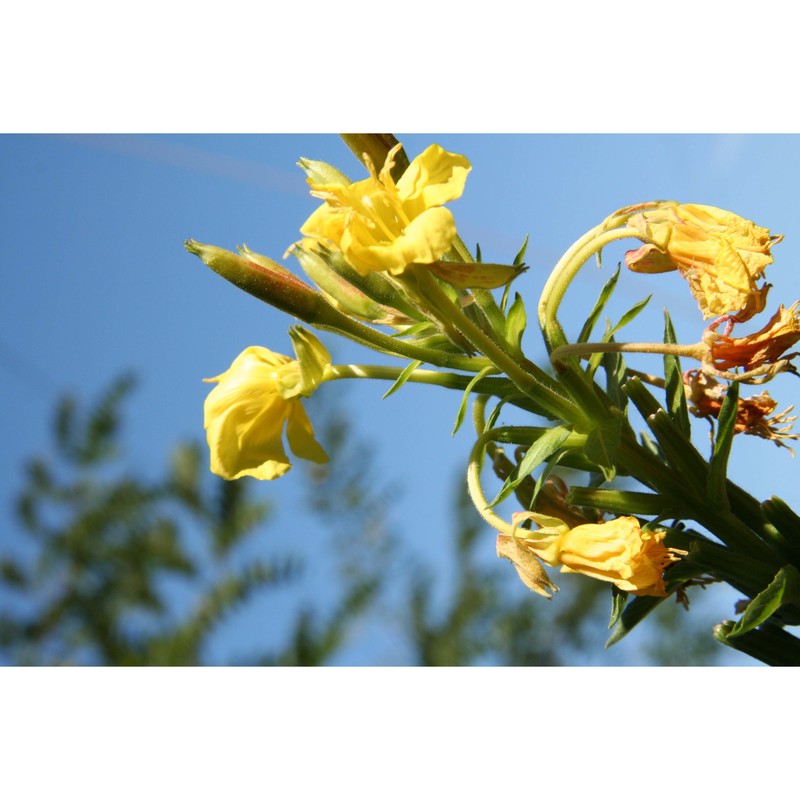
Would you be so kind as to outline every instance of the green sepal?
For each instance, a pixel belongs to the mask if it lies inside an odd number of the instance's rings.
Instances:
[[[489,506],[493,507],[510,495],[519,484],[538,466],[547,459],[554,455],[572,432],[568,426],[558,426],[547,430],[532,443],[524,457],[504,483],[499,492]]]
[[[726,486],[727,465],[731,450],[738,407],[739,382],[733,382],[727,392],[719,414],[717,432],[706,485],[709,500],[717,507],[725,511],[729,510],[729,501]]]
[[[316,184],[336,184],[349,185],[353,182],[343,174],[340,170],[325,162],[300,157],[297,164],[306,173],[309,183]]]
[[[508,343],[510,352],[517,357],[522,357],[522,349],[521,344],[523,335],[527,325],[527,319],[523,300],[519,293],[515,293],[515,298],[508,312],[505,322],[505,339]]]
[[[462,424],[465,417],[469,398],[476,384],[482,379],[492,373],[498,370],[492,365],[484,368],[473,377],[468,384],[463,394],[461,402],[457,411],[454,426],[450,435],[454,437]]]
[[[727,632],[727,636],[733,638],[749,632],[765,622],[782,606],[786,604],[796,604],[800,602],[800,574],[794,566],[787,565],[778,571],[773,580],[767,587],[750,601],[742,616]]]
[[[289,335],[291,339],[300,371],[301,378],[299,390],[303,396],[309,396],[320,384],[324,379],[325,370],[331,363],[331,357],[328,351],[315,335],[301,326],[294,326],[289,329]]]
[[[688,439],[691,435],[691,426],[679,357],[667,353],[663,358],[666,389],[666,396],[667,408],[674,422]],[[665,321],[664,340],[665,344],[677,344],[676,337],[669,313],[665,307],[664,312]]]
[[[581,343],[587,342],[595,326],[603,311],[615,288],[619,278],[621,266],[618,266],[616,271],[603,287],[598,298],[583,327],[576,342]]]
[[[619,621],[628,601],[629,593],[612,584],[612,609],[608,629],[612,629]]]
[[[605,643],[606,649],[617,643],[623,638],[643,619],[665,600],[665,597],[645,596],[635,596],[633,600],[627,604],[618,621],[611,635]]]
[[[402,371],[390,388],[383,394],[382,399],[386,399],[387,398],[401,388],[407,381],[413,372],[423,364],[423,361],[415,360],[408,364]]]

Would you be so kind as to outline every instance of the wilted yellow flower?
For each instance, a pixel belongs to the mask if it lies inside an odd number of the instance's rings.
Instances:
[[[517,529],[516,534],[520,541],[546,563],[552,566],[561,566],[561,572],[575,572],[612,583],[621,589],[637,595],[666,596],[663,574],[665,567],[678,559],[678,552],[661,544],[666,534],[662,531],[644,531],[634,517],[620,517],[603,523],[579,525],[571,529],[561,520],[530,512],[515,515],[515,523],[527,517],[534,519],[541,527],[537,530]]]
[[[461,196],[471,166],[464,156],[447,152],[437,145],[431,145],[413,161],[396,184],[391,175],[394,156],[400,148],[398,144],[389,153],[379,174],[367,158],[371,177],[355,183],[311,183],[313,195],[325,201],[309,218],[300,230],[306,237],[339,249],[349,264],[362,275],[384,270],[394,275],[400,274],[411,264],[433,264],[450,250],[456,237],[456,227],[452,213],[441,205]]]
[[[792,448],[787,445],[784,440],[789,439],[793,440],[800,439],[800,434],[791,433],[792,423],[797,420],[797,416],[790,416],[793,406],[775,414],[778,404],[766,391],[758,395],[738,399],[734,432],[758,436],[775,442],[777,446],[787,447],[793,455]],[[700,370],[691,370],[684,375],[684,384],[687,396],[690,402],[690,409],[695,416],[711,420],[718,418],[727,392],[727,386],[720,383]]]
[[[767,266],[773,262],[771,247],[782,240],[783,236],[770,236],[769,230],[730,212],[710,206],[669,202],[631,217],[627,224],[640,232],[645,245],[626,254],[626,265],[633,271],[653,273],[678,270],[687,281],[705,317],[733,314],[742,322],[764,309],[769,285],[757,285]]]
[[[226,372],[207,381],[219,384],[209,393],[204,405],[205,427],[211,455],[211,472],[229,480],[249,476],[264,480],[271,480],[284,474],[292,467],[283,445],[284,426],[290,449],[296,456],[318,463],[327,463],[328,457],[315,438],[311,423],[301,403],[301,397],[314,389],[304,381],[299,362],[261,347],[254,346],[246,349],[237,357]]]
[[[796,302],[788,309],[781,305],[776,313],[761,330],[743,337],[736,338],[716,332],[717,325],[711,324],[703,340],[708,346],[710,359],[716,369],[723,370],[731,370],[741,368],[745,371],[756,369],[766,364],[772,364],[785,357],[784,353],[800,340],[800,302]]]

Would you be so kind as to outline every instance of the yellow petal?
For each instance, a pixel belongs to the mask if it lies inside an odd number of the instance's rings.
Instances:
[[[310,420],[300,401],[296,401],[292,405],[288,415],[287,438],[292,452],[299,457],[320,464],[329,462],[329,457],[316,440]]]
[[[446,151],[435,143],[414,159],[397,183],[397,189],[405,207],[415,216],[432,207],[437,206],[458,198],[462,195],[471,166],[466,157]]]

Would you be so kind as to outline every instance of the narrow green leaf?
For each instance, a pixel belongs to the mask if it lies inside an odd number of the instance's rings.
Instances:
[[[465,390],[459,407],[457,412],[455,421],[451,436],[455,435],[462,424],[465,416],[469,397],[474,387],[480,380],[497,369],[493,366],[488,366],[483,369],[472,378]]]
[[[519,251],[514,259],[513,264],[516,266],[522,265],[528,244],[529,240],[529,236],[526,234],[524,241]]]
[[[423,361],[416,360],[408,364],[403,370],[396,380],[389,389],[381,398],[385,399],[398,390],[403,386],[410,376],[418,367],[422,365]]]
[[[510,495],[519,484],[538,466],[547,459],[554,455],[571,433],[571,429],[566,426],[559,426],[549,429],[532,444],[524,457],[504,483],[495,499],[488,506],[493,507]]]
[[[570,451],[563,449],[556,453],[549,460],[546,464],[536,483],[528,505],[529,510],[534,510],[539,493],[546,482],[550,474],[555,468]]]
[[[620,272],[620,266],[604,286],[578,337],[577,342],[582,343],[588,341],[591,334],[615,288],[619,278]]]
[[[652,297],[652,295],[650,295],[636,304],[623,314],[619,321],[610,331],[609,338],[620,330],[638,316],[647,305]]]
[[[620,589],[616,586],[612,584],[612,609],[610,621],[608,627],[610,629],[617,625],[628,601],[628,592]]]
[[[623,357],[621,353],[606,353],[602,355],[602,363],[606,376],[606,391],[612,403],[622,411],[626,408],[628,398],[621,390],[621,386],[627,379],[627,368]]]
[[[635,626],[658,606],[666,598],[662,597],[646,596],[636,596],[626,607],[622,613],[618,622],[614,630],[609,638],[606,642],[605,647],[608,648],[617,643],[629,633]]]
[[[717,430],[707,481],[707,492],[710,501],[725,511],[730,507],[726,488],[726,480],[727,466],[734,434],[734,428],[738,406],[738,397],[739,389],[738,382],[733,381],[727,392],[719,414]]]
[[[476,242],[476,263],[480,263],[482,262],[482,258],[480,244]]]
[[[672,355],[665,355],[663,360],[666,388],[667,409],[678,427],[688,438],[691,434],[691,426],[679,357]],[[676,344],[676,337],[669,313],[665,307],[664,312],[665,321],[664,340],[665,344]]]
[[[787,565],[778,571],[773,580],[766,588],[750,601],[741,618],[726,634],[730,637],[736,637],[748,632],[759,626],[772,616],[781,606],[787,603],[797,603],[800,599],[800,574],[794,566]]]

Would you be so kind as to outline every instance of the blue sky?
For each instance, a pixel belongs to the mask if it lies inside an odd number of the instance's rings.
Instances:
[[[185,238],[232,248],[241,243],[279,260],[315,204],[295,163],[300,156],[329,161],[357,180],[362,168],[334,135],[261,135],[51,136],[4,135],[0,141],[5,289],[1,296],[0,368],[5,389],[0,400],[5,436],[0,462],[4,538],[9,537],[9,500],[19,488],[22,459],[49,448],[49,415],[55,398],[66,388],[91,398],[124,368],[139,372],[142,384],[128,407],[127,441],[134,466],[145,474],[160,467],[172,442],[202,437],[202,404],[209,387],[200,379],[221,373],[242,349],[256,343],[289,355],[288,318],[228,285],[182,249]],[[468,156],[474,166],[463,197],[452,204],[460,234],[471,248],[479,241],[486,261],[510,262],[526,234],[532,237],[526,259],[531,268],[517,283],[531,317],[549,268],[573,240],[618,207],[651,199],[674,199],[726,207],[786,237],[769,272],[771,309],[800,297],[797,265],[800,234],[794,199],[800,178],[800,140],[796,136],[690,135],[398,135],[412,157],[432,142]],[[381,476],[402,478],[404,491],[396,513],[401,520],[424,514],[424,524],[408,526],[411,543],[429,555],[449,523],[453,479],[465,465],[470,443],[467,426],[452,440],[450,432],[459,397],[443,391],[411,386],[382,402],[385,385],[361,383],[342,392],[358,419],[358,433],[375,441]],[[612,315],[653,292],[653,300],[632,331],[639,338],[659,339],[662,326],[661,307],[668,305],[682,341],[697,341],[703,324],[696,305],[677,276],[623,275]],[[754,437],[738,437],[730,476],[761,499],[777,493],[791,502],[797,485],[798,463],[787,452]],[[608,248],[602,272],[588,264],[563,305],[562,321],[579,328],[599,289],[627,247]],[[350,343],[323,336],[336,361],[362,363],[376,360]],[[780,376],[768,388],[783,407],[796,401],[797,380]],[[260,488],[265,497],[293,498],[293,473]],[[732,613],[733,595],[713,589],[720,601],[709,613],[709,625]],[[529,331],[524,344],[531,358],[543,355],[534,331]],[[494,535],[487,528],[486,553],[493,553]]]

